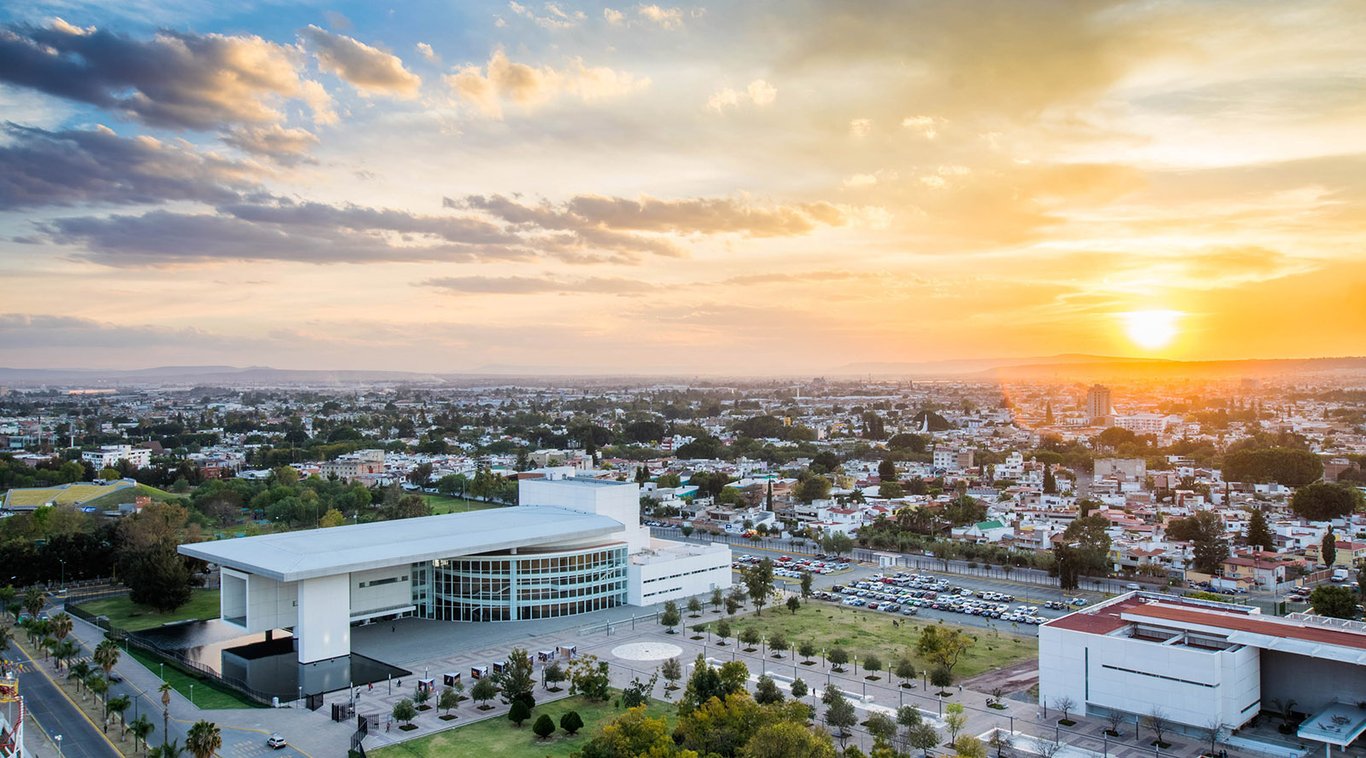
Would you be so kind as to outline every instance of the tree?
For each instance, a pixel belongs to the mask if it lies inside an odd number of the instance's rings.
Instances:
[[[878,679],[877,673],[881,671],[883,667],[883,661],[876,655],[871,653],[865,656],[863,665],[865,669],[869,674],[869,679]]]
[[[894,738],[897,731],[897,725],[894,719],[885,713],[876,712],[869,715],[864,725],[877,742],[888,743]]]
[[[940,741],[940,735],[932,724],[923,720],[908,729],[907,740],[911,747],[921,750],[924,758],[928,758],[928,751],[937,747]]]
[[[199,720],[189,728],[186,739],[186,748],[197,758],[210,758],[222,747],[223,743],[221,732],[217,724],[204,720]]]
[[[765,724],[757,729],[737,754],[741,758],[836,758],[836,751],[828,735],[820,734],[808,728],[802,723],[784,720]]]
[[[742,579],[750,599],[756,610],[756,616],[762,616],[762,607],[766,604],[773,591],[773,562],[767,557],[755,564],[742,570]]]
[[[776,630],[770,634],[768,641],[768,648],[772,653],[774,658],[781,658],[783,652],[789,649],[790,643],[780,630]]]
[[[1321,562],[1326,566],[1331,567],[1335,565],[1337,555],[1336,546],[1337,538],[1331,528],[1324,535],[1320,548],[1320,554]]]
[[[46,603],[46,597],[42,591],[35,587],[30,587],[25,592],[23,600],[23,606],[29,617],[37,617]]]
[[[886,481],[879,484],[878,493],[878,497],[885,499],[893,499],[903,497],[905,494],[904,488],[900,482],[894,481]]]
[[[943,668],[951,675],[953,669],[973,644],[972,639],[960,629],[942,629],[936,626],[925,626],[917,643],[917,650],[929,660]]]
[[[850,551],[853,546],[853,540],[845,533],[836,531],[828,534],[821,540],[822,549],[837,556],[842,556]]]
[[[986,758],[986,749],[981,740],[974,736],[970,735],[963,735],[954,740],[953,745],[955,751],[955,755],[961,758]]]
[[[817,651],[817,649],[814,643],[808,640],[804,640],[798,644],[797,650],[804,662],[810,661]]]
[[[717,587],[712,590],[710,598],[710,603],[715,611],[719,612],[724,604],[724,597],[721,588]]]
[[[1233,482],[1276,482],[1291,488],[1302,488],[1318,480],[1323,474],[1322,460],[1310,451],[1279,447],[1237,450],[1225,457],[1222,468],[1223,480]]]
[[[345,517],[340,511],[335,508],[330,508],[319,518],[319,526],[323,528],[328,528],[340,526],[345,523]]]
[[[825,723],[833,729],[842,746],[850,735],[846,730],[857,723],[857,717],[854,707],[837,687],[832,684],[826,688],[822,696],[822,701],[826,704]]]
[[[575,711],[569,711],[561,716],[559,724],[561,729],[571,736],[575,735],[584,725],[581,716]]]
[[[1322,585],[1315,588],[1310,595],[1309,601],[1314,613],[1326,617],[1346,619],[1355,619],[1358,614],[1356,594],[1349,588],[1341,586]]]
[[[1124,712],[1112,709],[1106,714],[1106,720],[1109,726],[1106,732],[1111,736],[1117,737],[1120,734],[1119,730],[1124,722]]]
[[[669,658],[662,663],[660,669],[660,673],[666,682],[666,690],[676,690],[678,687],[677,683],[682,677],[682,666],[677,658]]]
[[[621,702],[625,707],[630,708],[647,704],[658,680],[658,672],[654,672],[646,681],[634,676],[632,680],[622,691]]]
[[[801,573],[800,586],[800,593],[803,600],[811,598],[813,585],[813,575],[808,570]]]
[[[702,611],[702,605],[698,598],[694,596],[688,599],[686,607],[691,618],[695,618],[699,617]]]
[[[116,643],[107,639],[100,642],[95,648],[92,655],[92,659],[104,672],[106,679],[108,679],[113,668],[120,659],[121,652]]]
[[[395,720],[408,724],[417,717],[417,711],[414,704],[411,700],[404,698],[397,702],[392,709],[392,715]]]
[[[1050,464],[1044,463],[1043,488],[1043,494],[1056,494],[1058,491],[1055,475]]]
[[[1012,747],[1012,736],[1010,732],[999,728],[992,730],[992,735],[989,739],[988,746],[994,751],[996,758],[1005,758],[1006,751]]]
[[[437,704],[438,709],[444,711],[446,715],[450,715],[450,711],[458,707],[460,700],[460,696],[453,688],[448,686],[441,691]]]
[[[801,600],[796,596],[789,596],[785,604],[792,615],[795,615],[801,606]]]
[[[790,686],[791,695],[795,699],[799,699],[805,696],[809,691],[807,684],[800,678],[795,678]]]
[[[1153,732],[1157,746],[1164,748],[1168,746],[1164,739],[1164,734],[1169,726],[1169,721],[1167,716],[1164,711],[1155,707],[1143,718],[1144,724],[1149,730]]]
[[[413,700],[416,706],[421,710],[426,710],[426,705],[431,698],[431,691],[425,687],[419,685],[414,692]]]
[[[599,660],[595,655],[587,654],[574,659],[568,668],[570,687],[570,694],[579,694],[590,700],[603,701],[608,700],[610,683],[608,662]]]
[[[1319,482],[1302,487],[1296,491],[1291,501],[1291,508],[1294,513],[1310,521],[1326,521],[1346,516],[1361,508],[1362,496],[1356,489],[1335,483],[1325,483]]]
[[[957,740],[959,734],[966,725],[967,718],[963,704],[959,703],[950,703],[943,709],[945,710],[944,723],[949,732],[949,741],[953,742]]]
[[[126,711],[132,704],[131,698],[127,695],[120,695],[109,698],[106,703],[106,710],[111,713],[117,716],[122,726],[122,731],[126,731],[126,723],[124,720],[124,715]]]
[[[643,706],[632,709],[604,726],[596,736],[582,747],[578,754],[582,758],[635,758],[639,756],[647,758],[681,758],[685,756],[696,758],[696,753],[685,753],[675,744],[667,723],[663,718],[655,718],[648,715]]]
[[[908,682],[916,677],[918,672],[914,663],[910,658],[902,658],[897,662],[893,673],[897,678],[901,679],[903,687]]]
[[[498,692],[497,687],[492,679],[486,676],[477,680],[470,691],[470,696],[475,702],[479,704],[481,710],[485,709],[487,702],[497,696]]]
[[[1211,574],[1216,573],[1222,563],[1229,555],[1228,544],[1225,539],[1222,519],[1214,511],[1199,511],[1189,518],[1174,520],[1167,528],[1167,538],[1192,542],[1193,566],[1200,572]]]
[[[149,758],[180,758],[184,751],[179,747],[178,740],[172,740],[152,749],[148,754]]]
[[[555,732],[556,726],[550,715],[542,713],[533,724],[532,731],[539,738],[543,740],[547,738]]]
[[[947,668],[943,666],[937,666],[930,672],[929,679],[931,684],[937,687],[942,688],[950,686],[953,682],[953,677],[951,671]]]
[[[135,741],[142,743],[145,751],[147,747],[146,740],[154,728],[154,725],[148,718],[146,714],[142,714],[127,725],[127,729],[133,734]]]
[[[677,604],[671,600],[666,602],[665,606],[659,617],[660,623],[666,627],[668,634],[675,634],[674,628],[681,622],[681,614]]]
[[[507,717],[516,727],[520,728],[525,720],[531,716],[532,710],[530,706],[522,699],[513,700]]]
[[[726,643],[726,639],[730,637],[732,633],[732,629],[730,623],[727,619],[720,619],[716,624],[713,631],[720,640],[720,645],[724,646]]]
[[[839,647],[835,647],[828,652],[827,658],[835,672],[843,672],[843,667],[849,660],[849,653],[843,648]]]
[[[822,500],[828,498],[832,486],[830,480],[823,476],[817,475],[810,475],[796,486],[793,491],[794,496],[804,503],[810,503],[816,500]]]
[[[159,544],[144,551],[133,552],[126,551],[122,562],[121,577],[130,589],[130,598],[133,602],[152,607],[163,612],[170,612],[187,603],[191,596],[190,574],[184,560],[175,551],[175,545]]]
[[[754,696],[754,701],[762,705],[766,705],[783,702],[784,696],[772,677],[764,674],[757,680]]]
[[[879,478],[881,482],[897,481],[898,477],[895,462],[892,458],[887,458],[880,462],[878,469]]]
[[[0,588],[0,613],[12,611],[12,606],[17,595],[17,590],[10,584]]]
[[[1062,722],[1070,722],[1070,711],[1077,706],[1074,700],[1067,696],[1063,696],[1053,700],[1053,707],[1062,713]]]
[[[567,678],[567,674],[559,661],[553,661],[543,669],[543,679],[547,688],[551,691],[559,691],[559,683],[564,682]]]
[[[1216,717],[1206,722],[1204,729],[1205,734],[1209,741],[1209,755],[1212,756],[1217,753],[1217,746],[1224,733],[1228,729],[1228,725],[1224,722]]]
[[[1263,550],[1269,551],[1274,549],[1274,540],[1264,513],[1259,507],[1252,507],[1245,541],[1248,546],[1257,547]]]
[[[527,651],[522,648],[513,648],[510,652],[501,672],[492,677],[494,684],[501,690],[503,702],[510,703],[523,699],[530,710],[536,704],[533,693],[535,684],[534,667]]]

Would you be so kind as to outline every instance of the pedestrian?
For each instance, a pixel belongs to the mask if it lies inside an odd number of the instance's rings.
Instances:
[[[396,630],[396,625],[391,625],[391,632],[395,632]]]
[[[368,684],[368,691],[373,691],[373,682],[372,682]]]

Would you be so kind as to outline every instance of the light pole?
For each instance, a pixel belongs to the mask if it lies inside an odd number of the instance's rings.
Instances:
[[[56,734],[54,737],[59,756],[64,755],[61,745],[63,737],[61,734]]]
[[[58,559],[61,567],[61,591],[65,594],[65,582],[64,575],[65,559]]]
[[[192,707],[194,703],[193,693],[194,691],[194,685],[192,682],[190,685],[190,700]]]

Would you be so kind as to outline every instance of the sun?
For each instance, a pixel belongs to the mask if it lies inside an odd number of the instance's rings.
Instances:
[[[1178,333],[1178,322],[1183,314],[1179,311],[1167,310],[1140,310],[1120,314],[1125,326],[1125,331],[1130,340],[1138,346],[1148,350],[1153,350],[1165,347],[1173,341]]]

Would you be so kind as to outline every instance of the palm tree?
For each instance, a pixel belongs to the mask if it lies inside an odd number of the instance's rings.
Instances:
[[[64,640],[70,634],[73,629],[73,618],[68,614],[64,612],[54,615],[51,619],[51,630],[53,635],[59,640]]]
[[[130,707],[132,703],[131,698],[125,694],[109,698],[106,703],[106,710],[117,715],[123,728],[123,732],[127,732],[127,724],[124,718],[125,711]],[[107,730],[107,718],[105,729]]]
[[[172,686],[164,680],[159,689],[163,706],[163,743],[162,747],[166,748],[166,740],[169,733],[169,706],[171,699]]]
[[[152,749],[148,754],[151,758],[178,758],[182,755],[183,751],[178,745],[178,741],[172,741],[168,743],[164,742],[161,746]]]
[[[60,665],[64,665],[73,658],[77,656],[79,649],[73,640],[67,639],[59,639],[54,641],[53,654]]]
[[[84,661],[79,661],[68,668],[68,679],[74,680],[79,690],[90,673],[90,665]]]
[[[120,659],[121,652],[115,643],[111,640],[106,639],[100,642],[94,649],[92,658],[94,662],[102,668],[105,674],[106,679],[108,679],[113,668]]]
[[[154,728],[152,722],[147,718],[146,714],[141,714],[127,725],[128,730],[132,732],[135,741],[142,741],[145,753],[148,748],[146,740]]]
[[[36,617],[45,605],[46,601],[44,593],[36,587],[30,587],[25,593],[23,601],[23,607],[30,617]]]
[[[213,754],[223,745],[220,729],[213,723],[205,720],[201,720],[193,724],[189,730],[187,736],[186,748],[197,758],[212,758]]]
[[[91,672],[85,680],[85,684],[88,690],[97,697],[100,697],[107,693],[109,688],[109,683],[96,672]],[[105,706],[105,718],[107,722],[108,711],[107,700]]]

